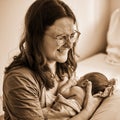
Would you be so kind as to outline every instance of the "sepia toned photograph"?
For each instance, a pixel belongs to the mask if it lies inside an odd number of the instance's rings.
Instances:
[[[120,46],[120,0],[0,0],[0,120],[120,120]]]

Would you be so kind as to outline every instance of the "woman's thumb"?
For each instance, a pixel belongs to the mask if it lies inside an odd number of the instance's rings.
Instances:
[[[87,91],[86,94],[88,95],[92,95],[92,91],[91,93],[92,89],[92,82],[88,80],[87,82],[86,91]]]

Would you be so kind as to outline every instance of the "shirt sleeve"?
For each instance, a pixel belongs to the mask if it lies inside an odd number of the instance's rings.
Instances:
[[[12,74],[8,75],[4,81],[3,90],[3,100],[4,98],[3,108],[5,112],[5,117],[7,117],[9,116],[11,120],[19,120],[17,119],[24,120],[44,120],[44,116],[43,115],[41,106],[40,101],[40,90],[39,86],[33,78],[34,77],[29,77],[29,78],[24,75],[15,73],[17,74]]]

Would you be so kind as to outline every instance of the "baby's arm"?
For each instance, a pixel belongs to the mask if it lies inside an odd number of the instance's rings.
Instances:
[[[65,82],[67,83],[64,83],[64,84],[60,86],[59,90],[59,94],[60,93],[66,98],[70,97],[71,93],[70,95],[71,91],[71,87],[76,85],[77,83],[78,82],[74,79],[70,79]]]
[[[71,87],[76,85],[77,83],[76,76],[74,72],[73,74],[70,79],[69,79],[67,74],[64,75],[63,82],[62,80],[59,84],[59,89],[58,87],[59,90],[57,91],[61,94],[66,98],[68,98],[70,93],[70,89]]]

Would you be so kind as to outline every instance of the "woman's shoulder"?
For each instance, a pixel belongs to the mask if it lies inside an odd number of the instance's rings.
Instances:
[[[25,84],[39,86],[40,84],[41,79],[38,80],[40,81],[38,81],[33,72],[29,69],[25,67],[19,67],[21,68],[17,68],[12,70],[5,74],[4,79],[4,84],[5,82],[10,83],[8,82],[15,83],[20,83],[23,84],[21,83]]]
[[[33,72],[29,69],[25,67],[17,67],[19,68],[12,69],[7,73],[6,73],[4,77],[6,78],[12,76],[19,76],[29,78],[33,76]]]

